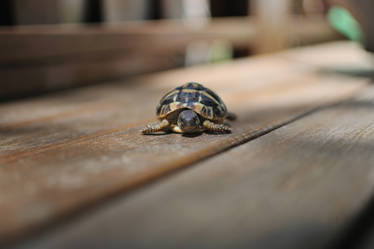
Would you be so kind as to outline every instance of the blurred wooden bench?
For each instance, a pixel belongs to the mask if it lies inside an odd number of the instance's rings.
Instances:
[[[271,248],[344,248],[356,245],[355,221],[369,212],[367,208],[373,194],[373,189],[374,89],[370,84],[373,71],[372,58],[356,45],[348,42],[336,42],[230,62],[139,76],[130,79],[1,104],[0,110],[0,240],[4,246],[11,245],[23,248]],[[154,119],[155,106],[162,94],[169,89],[187,81],[199,81],[213,89],[223,98],[230,110],[238,114],[238,120],[232,123],[234,133],[226,135],[202,135],[190,138],[175,134],[144,136],[138,132],[146,123]]]
[[[207,42],[222,41],[226,42],[235,49],[245,49],[254,48],[255,38],[258,32],[252,19],[246,18],[218,18],[210,21],[205,21],[198,25],[179,20],[155,21],[143,21],[93,25],[56,25],[22,26],[0,29],[0,77],[2,81],[2,86],[0,90],[0,100],[5,98],[16,97],[85,85],[183,66],[186,47],[193,42]],[[325,20],[319,19],[296,18],[290,25],[289,36],[289,46],[311,44],[318,42],[335,40],[340,36],[329,27]]]

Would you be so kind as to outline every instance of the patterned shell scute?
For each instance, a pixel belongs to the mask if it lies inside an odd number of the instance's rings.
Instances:
[[[209,89],[198,83],[190,82],[176,88],[164,95],[161,99],[159,104],[157,108],[157,114],[161,119],[174,111],[185,108],[193,110],[205,118],[212,120],[218,119],[222,119],[226,115],[227,109],[225,105],[219,96]]]

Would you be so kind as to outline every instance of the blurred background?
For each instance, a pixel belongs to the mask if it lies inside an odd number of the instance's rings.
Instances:
[[[147,73],[202,64],[226,62],[244,57],[275,52],[290,48],[343,39],[350,39],[363,44],[366,49],[371,50],[373,22],[370,12],[374,7],[370,0],[344,0],[340,1],[316,0],[173,0],[0,0],[0,76],[1,80],[0,97],[1,101],[90,84],[94,84]]]

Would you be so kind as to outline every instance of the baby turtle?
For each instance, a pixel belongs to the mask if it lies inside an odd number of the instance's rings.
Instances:
[[[156,124],[148,124],[142,131],[143,134],[149,134],[161,131],[173,131],[179,133],[195,133],[204,131],[208,131],[216,133],[230,133],[231,129],[228,125],[224,123],[225,118],[231,120],[235,120],[235,115],[231,113],[227,112],[227,107],[218,95],[217,95],[211,90],[196,82],[189,82],[172,90],[162,97],[158,106],[157,107],[157,116],[160,122]]]

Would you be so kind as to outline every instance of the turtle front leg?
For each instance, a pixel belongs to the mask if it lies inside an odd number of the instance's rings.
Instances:
[[[142,131],[143,134],[151,134],[157,132],[162,131],[169,127],[169,121],[165,119],[164,118],[161,122],[154,124],[148,124]]]
[[[217,133],[231,133],[231,129],[228,125],[224,124],[217,124],[212,122],[208,120],[205,120],[203,123],[204,128],[208,130],[209,131]]]

